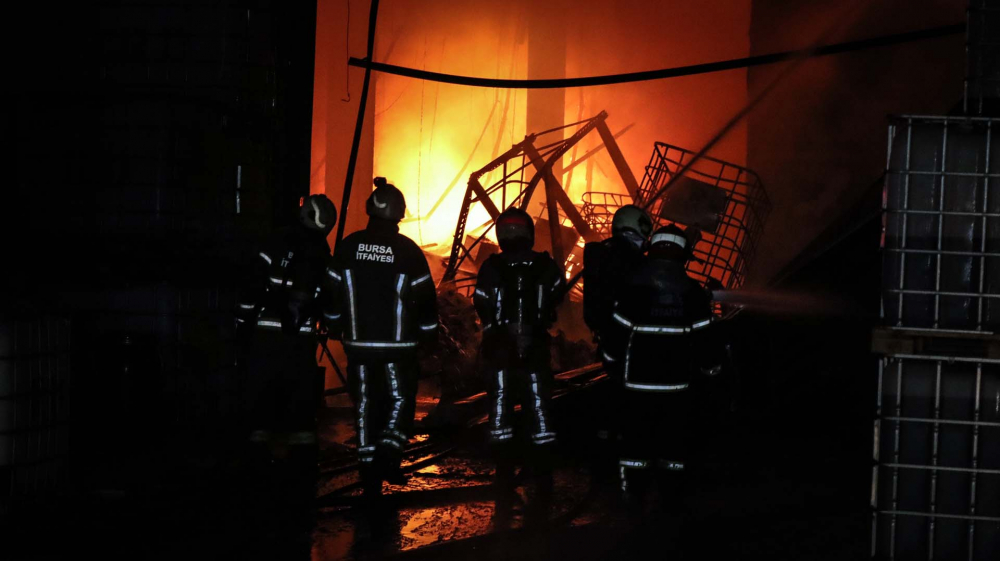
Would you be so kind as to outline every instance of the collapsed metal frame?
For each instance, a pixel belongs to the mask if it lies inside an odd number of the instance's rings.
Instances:
[[[501,211],[515,206],[526,211],[540,182],[544,184],[547,203],[546,207],[554,260],[563,268],[573,250],[563,247],[561,229],[566,219],[585,241],[599,241],[600,237],[570,199],[552,170],[565,154],[588,134],[596,130],[613,161],[627,191],[634,197],[638,192],[639,187],[606,122],[608,115],[603,111],[592,118],[531,134],[485,166],[471,174],[458,218],[451,252],[442,281],[464,285],[475,279],[476,273],[461,270],[466,259],[473,259],[473,251],[486,239]],[[468,244],[465,240],[470,214],[475,205],[481,205],[491,217],[480,233]],[[574,127],[580,127],[571,135],[536,147],[536,139]],[[500,177],[484,186],[480,181],[496,170],[501,170]],[[526,182],[525,172],[534,171],[534,175]]]
[[[688,264],[687,272],[705,286],[712,278],[731,290],[744,285],[748,268],[756,253],[766,219],[771,210],[771,204],[757,174],[747,168],[707,156],[702,156],[683,175],[722,190],[726,196],[726,209],[718,215],[719,221],[714,231],[702,231],[703,236],[693,249],[694,257]],[[592,192],[585,195],[583,213],[593,228],[605,235],[610,234],[611,217],[617,209],[626,204],[647,206],[655,225],[660,226],[670,223],[661,213],[671,190],[663,190],[679,171],[695,157],[695,152],[662,142],[656,142],[637,193],[629,200],[625,194]]]
[[[984,430],[1000,431],[1000,422],[984,421],[981,408],[984,392],[984,367],[1000,368],[1000,360],[970,357],[902,354],[892,354],[879,361],[876,414],[874,429],[873,467],[871,496],[872,518],[871,557],[894,559],[900,557],[897,547],[899,534],[897,526],[903,517],[925,519],[927,524],[926,559],[935,559],[935,552],[946,555],[955,554],[952,550],[938,551],[937,546],[941,541],[935,531],[939,521],[966,522],[968,560],[986,559],[976,553],[987,548],[995,551],[1000,533],[1000,517],[984,515],[976,510],[982,503],[983,476],[1000,478],[1000,469],[982,467]],[[942,389],[943,370],[963,364],[975,366],[974,399],[968,419],[942,418]],[[911,384],[904,383],[904,364],[917,361],[932,362],[934,366],[933,417],[904,415],[907,398],[929,397],[915,392]],[[965,513],[939,511],[939,478],[943,474],[964,474],[968,476],[969,502]],[[946,465],[949,459],[941,457],[941,427],[969,427],[971,434],[970,456],[966,465]],[[904,462],[901,444],[904,426],[932,425],[929,461],[921,463]],[[903,475],[929,471],[927,510],[909,510],[901,503],[910,502],[900,497],[900,480]],[[880,490],[883,470],[890,470],[888,505],[879,500],[885,492]],[[886,434],[891,431],[891,458],[884,457],[883,452],[888,451]],[[993,535],[977,540],[977,527],[982,532],[992,529]],[[880,536],[880,517],[889,517],[881,526],[889,535]],[[986,373],[1000,380],[1000,371]],[[894,403],[885,403],[885,396],[895,397]],[[909,372],[912,378],[919,372]]]

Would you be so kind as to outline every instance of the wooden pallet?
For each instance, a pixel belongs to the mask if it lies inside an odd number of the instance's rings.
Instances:
[[[884,355],[912,354],[970,358],[1000,359],[1000,334],[989,332],[963,332],[917,329],[906,329],[883,327],[876,327],[872,334],[872,352]]]

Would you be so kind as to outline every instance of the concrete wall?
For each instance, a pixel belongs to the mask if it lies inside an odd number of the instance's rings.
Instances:
[[[802,64],[748,119],[748,166],[761,176],[774,207],[750,280],[762,284],[775,276],[822,231],[873,191],[881,191],[880,177],[885,167],[887,114],[946,114],[961,97],[965,64],[963,35],[810,60]],[[789,0],[754,0],[750,31],[751,51],[754,55],[807,46],[834,24],[837,29],[825,43],[857,39],[963,22],[966,0],[892,0],[864,3],[823,0],[803,3]],[[751,97],[767,85],[782,70],[782,64],[751,68],[747,79]]]

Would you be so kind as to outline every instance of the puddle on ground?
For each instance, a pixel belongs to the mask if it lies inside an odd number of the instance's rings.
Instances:
[[[405,551],[438,543],[459,539],[465,539],[490,532],[494,506],[492,501],[478,501],[449,506],[400,511],[400,521],[402,526],[400,530],[401,550]]]

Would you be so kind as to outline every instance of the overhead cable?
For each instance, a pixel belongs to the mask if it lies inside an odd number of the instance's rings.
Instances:
[[[349,65],[383,73],[443,83],[477,87],[500,88],[543,89],[600,86],[682,77],[777,63],[800,58],[804,56],[812,58],[896,45],[944,37],[964,33],[966,26],[964,22],[956,24],[827,45],[768,54],[664,69],[585,77],[544,79],[503,79],[466,76],[435,72],[350,57]]]

